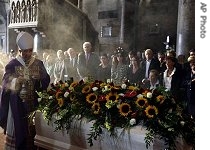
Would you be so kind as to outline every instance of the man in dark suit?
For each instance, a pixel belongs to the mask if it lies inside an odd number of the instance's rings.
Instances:
[[[68,71],[68,75],[69,77],[73,77],[74,80],[77,81],[79,80],[79,76],[77,70],[77,65],[78,55],[76,51],[74,50],[76,49],[70,48],[67,50],[68,57],[69,56],[66,60],[67,63],[68,61],[68,65],[69,64],[67,69]]]
[[[145,52],[145,60],[141,61],[140,66],[145,75],[145,79],[148,79],[150,70],[154,69],[158,71],[159,73],[160,69],[160,62],[156,59],[153,57],[153,51],[150,49],[146,49]]]
[[[77,66],[78,64],[77,69],[80,79],[92,78],[93,80],[96,79],[97,75],[97,70],[98,66],[100,63],[99,56],[92,51],[92,46],[90,42],[84,42],[83,44],[83,48],[84,52],[79,53],[78,57]]]
[[[68,80],[69,76],[68,75],[68,70],[67,68],[68,64],[65,60],[64,54],[62,50],[58,50],[57,53],[57,61],[55,63],[53,72],[55,80],[54,81],[55,84],[61,80],[63,81]]]
[[[189,114],[192,115],[193,118],[195,118],[195,56],[191,56],[188,58],[188,62],[190,66],[190,70],[188,70],[186,74],[184,83],[186,91],[187,101],[187,109]]]

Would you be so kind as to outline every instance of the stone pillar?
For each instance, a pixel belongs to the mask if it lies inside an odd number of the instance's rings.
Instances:
[[[120,25],[121,23],[120,28],[120,35],[119,40],[120,44],[123,44],[124,42],[124,21],[125,7],[125,0],[121,0],[121,18]]]
[[[135,9],[134,14],[135,12],[134,16],[135,20],[134,18],[134,36],[133,34],[134,38],[134,46],[133,47],[136,52],[138,49],[139,40],[138,37],[138,29],[139,15],[139,6],[140,0],[135,0],[134,6],[135,4],[134,9]]]
[[[78,8],[81,9],[82,9],[82,0],[78,0]]]
[[[186,56],[188,56],[189,50],[195,48],[195,0],[179,0],[178,11],[177,31],[177,35],[176,50],[177,56],[181,54],[183,54]]]

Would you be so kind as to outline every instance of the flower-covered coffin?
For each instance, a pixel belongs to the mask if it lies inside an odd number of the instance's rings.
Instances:
[[[72,129],[72,123],[75,119],[80,120],[85,118],[87,122],[92,122],[92,123],[88,131],[86,139],[90,147],[94,145],[94,142],[101,138],[105,130],[112,137],[119,137],[117,130],[128,131],[137,126],[141,126],[147,130],[144,137],[145,147],[148,148],[154,141],[154,137],[160,138],[169,149],[176,149],[176,141],[181,138],[185,142],[190,145],[194,145],[194,120],[184,112],[182,107],[174,97],[162,87],[152,90],[145,90],[138,86],[134,86],[127,83],[117,86],[112,83],[105,83],[100,81],[90,82],[86,82],[82,81],[78,82],[73,82],[73,80],[69,80],[64,82],[61,81],[57,84],[52,84],[50,89],[46,92],[38,93],[39,97],[39,109],[42,113],[44,118],[48,121],[53,121],[55,130],[61,130],[65,129],[67,131]]]
[[[144,140],[146,132],[145,128],[141,126],[135,126],[130,130],[124,131],[120,128],[116,130],[116,136],[112,136],[110,137],[109,133],[105,128],[99,139],[93,141],[93,145],[91,147],[87,140],[89,132],[94,122],[93,121],[89,122],[85,119],[79,120],[75,119],[72,123],[72,128],[68,130],[68,134],[65,129],[61,130],[55,131],[55,124],[52,122],[47,122],[43,117],[42,112],[37,112],[35,118],[36,128],[35,145],[43,148],[53,150],[51,149],[62,150],[87,150],[85,149],[92,150],[110,150],[114,149],[119,150],[147,150]],[[151,150],[160,149],[164,149],[163,141],[159,141],[157,140],[147,149]]]

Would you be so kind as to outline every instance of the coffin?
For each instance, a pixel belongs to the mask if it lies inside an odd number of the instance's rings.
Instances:
[[[35,140],[35,146],[51,150],[158,150],[166,148],[161,140],[155,139],[153,144],[147,149],[145,143],[144,139],[146,131],[144,127],[138,126],[134,127],[129,131],[122,132],[122,129],[118,129],[118,137],[111,137],[108,132],[104,131],[102,135],[98,140],[94,141],[93,146],[90,147],[87,140],[89,131],[91,126],[92,126],[92,122],[86,122],[85,120],[81,121],[74,121],[73,126],[70,130],[68,134],[66,130],[55,131],[55,126],[52,122],[48,124],[46,120],[44,120],[41,113],[37,111],[35,118],[36,133]],[[191,148],[185,144],[184,144],[182,140],[178,140],[177,145],[177,150],[187,150]]]

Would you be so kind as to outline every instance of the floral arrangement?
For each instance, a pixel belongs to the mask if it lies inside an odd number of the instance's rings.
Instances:
[[[148,148],[153,141],[155,136],[163,139],[166,145],[171,149],[176,149],[175,141],[181,136],[189,145],[194,145],[195,135],[195,127],[194,120],[189,115],[185,114],[181,106],[179,106],[173,96],[162,87],[160,87],[152,91],[143,89],[138,86],[134,86],[127,83],[117,86],[112,83],[105,83],[100,81],[90,82],[79,81],[75,83],[72,79],[64,82],[62,81],[56,84],[51,84],[51,88],[46,92],[39,92],[39,105],[38,109],[42,112],[45,119],[52,121],[54,115],[56,114],[55,129],[58,130],[65,128],[67,130],[71,128],[71,123],[76,116],[80,116],[80,119],[85,118],[89,121],[94,121],[93,125],[90,131],[88,142],[92,147],[94,141],[103,133],[103,129],[107,130],[111,136],[116,134],[116,129],[118,128],[129,129],[136,125],[143,125],[148,131],[145,138],[146,147]]]

